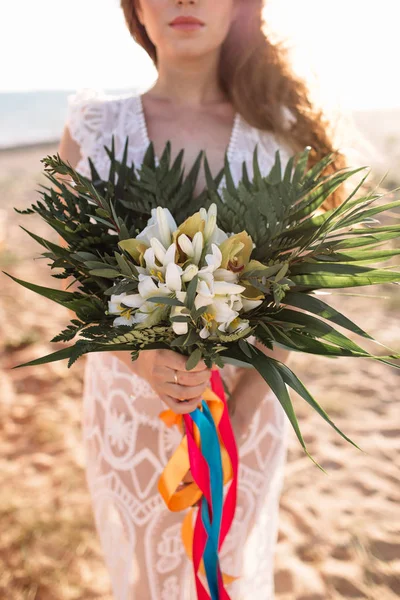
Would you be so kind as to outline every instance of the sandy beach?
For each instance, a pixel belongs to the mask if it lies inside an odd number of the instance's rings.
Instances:
[[[356,598],[374,600],[393,600],[400,597],[400,420],[399,397],[400,371],[370,359],[329,359],[294,353],[289,364],[339,427],[362,448],[361,452],[347,443],[314,413],[298,395],[292,394],[303,435],[311,453],[328,473],[321,472],[303,452],[295,436],[291,435],[285,482],[281,500],[280,527],[275,567],[277,600],[333,600]],[[1,364],[0,470],[3,476],[0,491],[0,600],[54,600],[91,599],[112,600],[108,578],[95,531],[84,471],[84,459],[80,436],[81,405],[84,359],[68,369],[65,362],[15,369],[11,367],[63,347],[49,342],[70,321],[66,309],[27,290],[1,272],[0,330]],[[45,259],[38,259],[42,249],[20,226],[55,242],[58,236],[36,215],[18,215],[12,208],[26,209],[37,197],[38,184],[45,184],[40,158],[57,151],[57,144],[0,152],[0,269],[22,279],[57,288],[59,281],[51,277]],[[382,343],[400,353],[400,287],[386,284],[323,297]],[[349,336],[375,355],[388,353],[384,347]]]

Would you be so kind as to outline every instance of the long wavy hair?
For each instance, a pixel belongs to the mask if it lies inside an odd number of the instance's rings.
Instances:
[[[241,0],[242,4],[240,17],[234,22],[222,47],[219,68],[220,85],[235,108],[249,124],[261,130],[271,131],[275,134],[282,137],[295,153],[310,145],[309,168],[328,154],[334,152],[333,162],[325,168],[323,174],[327,175],[349,166],[346,155],[334,147],[334,139],[332,124],[321,109],[312,101],[310,91],[306,81],[295,75],[291,66],[291,61],[283,42],[273,42],[265,32],[266,27],[263,18],[264,0]],[[157,69],[157,53],[156,48],[149,38],[145,28],[139,21],[136,9],[136,0],[120,0],[126,23],[133,38],[148,54]],[[329,196],[321,207],[323,211],[340,205],[344,200],[346,187],[342,185]],[[288,108],[294,118],[288,123],[287,112],[282,111],[282,105]]]

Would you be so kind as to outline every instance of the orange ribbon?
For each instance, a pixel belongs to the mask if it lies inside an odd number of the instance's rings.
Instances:
[[[192,517],[194,511],[193,506],[202,498],[202,493],[195,481],[178,490],[183,479],[190,469],[187,438],[185,434],[180,444],[170,459],[159,479],[158,488],[168,509],[175,513],[190,508],[183,521],[181,532],[184,546],[188,557],[192,560],[192,548],[194,531]],[[202,397],[207,403],[217,429],[224,409],[223,402],[211,389],[207,388]],[[177,426],[184,435],[184,425],[183,416],[169,409],[161,412],[159,416],[168,427]],[[218,432],[220,443],[224,480],[224,484],[228,483],[233,477],[232,465],[227,451]],[[200,436],[198,428],[194,423],[194,437],[197,445],[200,449]],[[230,583],[238,578],[222,573],[224,584]],[[205,574],[203,561],[201,561],[200,571]]]

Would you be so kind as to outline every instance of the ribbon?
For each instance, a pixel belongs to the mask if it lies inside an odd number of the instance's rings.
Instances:
[[[206,390],[203,396],[201,407],[186,415],[178,415],[171,410],[160,412],[160,417],[168,427],[175,425],[184,433],[183,422],[186,427],[186,434],[165,468],[159,480],[159,490],[168,508],[173,511],[179,511],[189,508],[182,525],[182,538],[186,553],[193,562],[198,600],[230,600],[224,586],[237,579],[221,572],[218,555],[233,520],[236,506],[238,473],[238,452],[230,420],[222,381],[218,370],[214,369],[211,376],[211,389]],[[190,467],[194,482],[181,489],[177,489]],[[207,592],[199,578],[199,571],[206,575],[211,597]],[[199,502],[199,508],[193,530],[193,506]],[[231,484],[223,502],[223,484],[230,481]]]

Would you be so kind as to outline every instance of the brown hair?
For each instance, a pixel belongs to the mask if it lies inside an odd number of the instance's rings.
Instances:
[[[333,162],[322,173],[328,175],[335,171],[349,166],[345,155],[334,147],[333,134],[329,120],[324,115],[323,110],[317,108],[311,100],[310,91],[305,81],[294,74],[283,42],[272,42],[266,34],[262,14],[265,0],[242,0],[241,16],[234,22],[222,48],[219,73],[221,86],[236,109],[249,124],[259,129],[272,131],[286,141],[295,153],[302,150],[307,146],[311,146],[309,157],[309,168],[331,152],[335,153]],[[144,48],[157,68],[157,55],[156,48],[149,38],[145,28],[139,21],[135,6],[137,0],[121,0],[121,6],[130,32],[135,41]],[[321,207],[325,211],[338,206],[346,199],[344,184],[331,194]],[[289,125],[281,106],[286,106],[292,114],[294,118]]]

